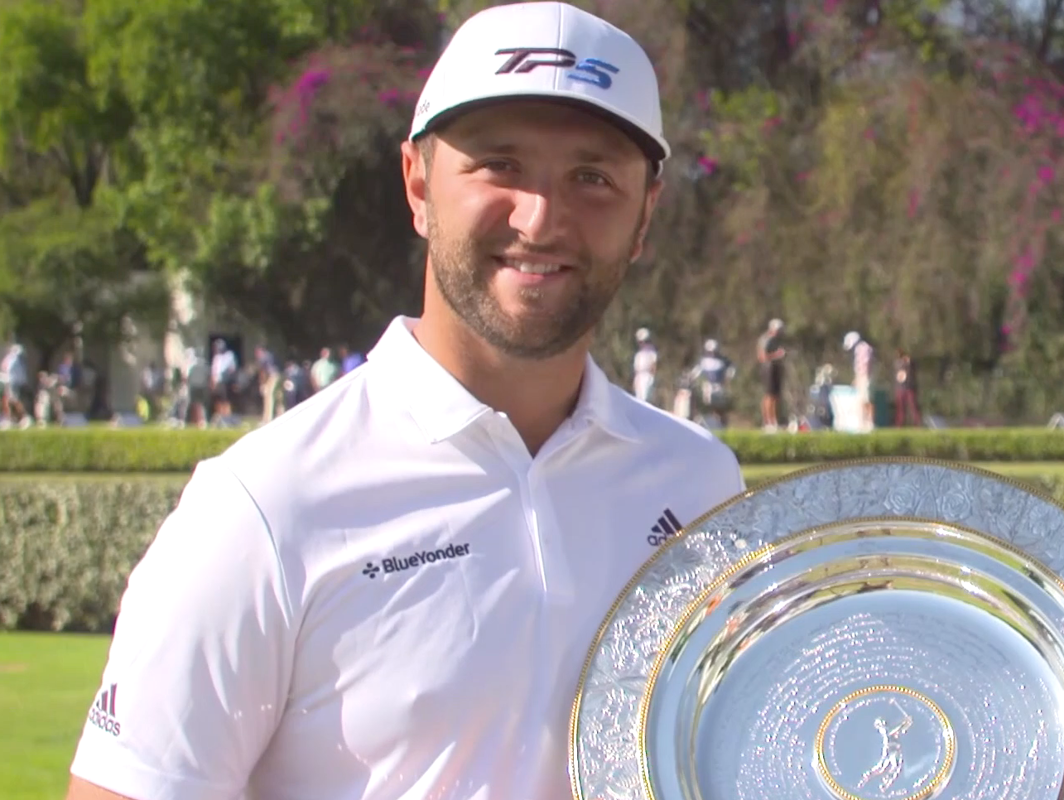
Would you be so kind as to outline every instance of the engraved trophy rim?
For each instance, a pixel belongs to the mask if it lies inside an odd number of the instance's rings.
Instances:
[[[581,734],[580,721],[593,663],[622,608],[652,570],[666,560],[674,549],[682,545],[687,535],[736,506],[795,482],[832,472],[839,473],[856,468],[901,466],[938,468],[946,472],[962,473],[1011,488],[1049,505],[1054,511],[1064,513],[1064,505],[1046,491],[1012,477],[965,462],[916,456],[872,456],[862,458],[825,462],[795,469],[745,490],[712,508],[684,526],[645,561],[617,595],[597,629],[582,665],[575,695],[571,707],[569,727],[569,771],[572,796],[576,800],[600,800],[586,794],[581,776],[579,747]],[[823,530],[844,525],[853,527],[884,528],[905,524],[942,526],[984,539],[1032,564],[1064,593],[1064,577],[1038,557],[1013,543],[991,533],[957,522],[917,515],[880,514],[868,516],[847,516],[791,531],[759,547],[754,547],[718,572],[684,604],[682,612],[671,619],[660,647],[650,660],[650,671],[642,682],[636,720],[638,771],[645,800],[666,800],[656,794],[650,775],[647,742],[647,717],[652,693],[663,666],[684,631],[712,595],[753,564],[817,529]],[[955,735],[949,727],[950,748],[942,776],[953,766]],[[839,797],[857,797],[840,788]],[[934,791],[913,794],[920,798],[930,797]],[[928,698],[932,712],[938,707]],[[831,715],[822,722],[826,728]]]

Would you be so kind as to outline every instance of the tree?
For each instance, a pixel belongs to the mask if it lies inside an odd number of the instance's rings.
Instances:
[[[94,203],[101,183],[115,179],[132,119],[131,111],[120,93],[100,88],[91,81],[81,34],[81,19],[66,2],[20,2],[0,7],[0,191],[4,213],[0,220],[0,302],[6,327],[39,349],[44,361],[78,331],[89,340],[116,342],[123,338],[121,320],[130,313],[154,314],[160,310],[161,287],[144,269],[143,256],[134,238]]]
[[[215,296],[224,295],[241,314],[276,332],[290,345],[308,352],[327,342],[347,341],[362,348],[369,345],[395,313],[416,313],[420,307],[423,254],[409,219],[399,165],[399,143],[403,140],[425,75],[425,51],[370,41],[321,50],[306,58],[303,71],[276,93],[268,180],[253,197],[216,196],[191,269],[202,285]]]
[[[78,335],[89,341],[118,342],[125,338],[124,320],[132,317],[162,337],[169,307],[167,289],[159,275],[142,268],[141,249],[132,234],[117,228],[107,214],[99,209],[84,209],[44,198],[0,218],[0,307],[12,322],[20,339],[31,342],[39,349],[42,363],[48,364],[54,353]]]
[[[410,255],[410,235],[395,228],[397,191],[401,115],[412,111],[411,94],[421,84],[413,45],[421,46],[421,61],[439,26],[435,8],[417,0],[340,4],[324,0],[232,0],[226,3],[172,0],[147,5],[136,0],[97,0],[90,12],[91,69],[100,81],[128,96],[138,119],[130,135],[140,157],[140,172],[106,195],[108,204],[143,240],[150,259],[189,276],[201,291],[293,345],[318,346],[322,338],[364,338],[377,330],[384,296],[395,302],[407,292],[407,278],[397,284],[381,275],[381,262],[399,263],[405,276]]]
[[[27,167],[51,169],[66,182],[71,200],[83,209],[91,205],[100,179],[114,168],[115,148],[124,140],[133,119],[121,93],[99,89],[90,79],[85,52],[81,40],[80,19],[54,0],[34,2],[21,2],[0,8],[0,171],[16,170],[19,160]],[[12,205],[25,205],[28,197],[16,190],[10,176],[0,176],[0,184]]]

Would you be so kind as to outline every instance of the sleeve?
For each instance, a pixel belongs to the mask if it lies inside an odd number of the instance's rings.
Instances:
[[[198,466],[174,511],[164,520],[147,552],[131,573],[122,600],[100,689],[92,701],[71,768],[72,775],[134,800],[229,800],[241,796],[248,777],[275,730],[285,707],[295,633],[281,562],[266,521],[238,478],[216,458]]]

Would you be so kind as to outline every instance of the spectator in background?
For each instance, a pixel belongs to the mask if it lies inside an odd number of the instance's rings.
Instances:
[[[321,349],[319,359],[313,364],[310,375],[312,388],[314,392],[320,391],[332,384],[340,376],[340,367],[334,359],[330,348],[326,347]]]
[[[24,427],[33,423],[29,412],[31,397],[29,375],[23,347],[17,343],[12,345],[0,365],[0,382],[4,384],[3,407],[4,416]]]
[[[874,410],[872,400],[872,373],[874,350],[870,344],[862,338],[861,334],[855,331],[851,331],[844,336],[843,346],[846,351],[852,351],[854,362],[853,370],[854,374],[853,384],[857,397],[862,409],[862,426],[864,431],[871,431],[874,427]]]
[[[0,361],[0,422],[8,423],[10,419],[9,396],[8,391],[9,381],[9,377],[7,369],[7,364],[10,353],[10,349],[4,352],[4,356]]]
[[[338,350],[341,366],[341,374],[346,375],[364,363],[365,359],[362,353],[358,352],[351,352],[346,345],[342,345]]]
[[[73,352],[67,351],[61,359],[56,369],[57,389],[60,409],[64,416],[68,413],[83,412],[82,393],[82,371],[76,360]]]
[[[165,385],[164,374],[155,361],[151,361],[147,367],[142,371],[141,380],[141,397],[145,406],[145,413],[143,418],[148,422],[159,417]]]
[[[721,352],[718,341],[711,338],[704,343],[704,354],[699,363],[689,374],[690,381],[694,388],[695,403],[697,410],[695,419],[715,416],[722,427],[727,427],[727,417],[731,402],[728,386],[735,373],[735,369],[731,361]]]
[[[636,398],[647,403],[652,402],[653,388],[655,383],[658,355],[649,330],[641,327],[636,333],[638,348],[633,361],[634,376],[633,385],[633,392]]]
[[[763,427],[766,432],[774,432],[778,430],[778,403],[782,393],[785,350],[782,346],[782,335],[785,327],[783,321],[777,318],[770,321],[767,329],[759,338],[757,344],[757,353],[763,384],[762,413]]]
[[[61,425],[64,420],[62,405],[59,395],[59,379],[58,375],[43,370],[38,372],[36,392],[34,403],[34,417],[38,426],[45,427],[53,421]]]
[[[273,353],[264,345],[258,345],[255,350],[258,373],[258,382],[262,398],[262,422],[267,423],[273,420],[277,415],[277,407],[280,379],[280,368]]]
[[[236,375],[238,367],[235,355],[224,340],[219,339],[214,342],[214,354],[211,362],[210,373],[210,386],[213,417],[229,417],[232,412],[230,393],[232,388],[232,382]]]
[[[171,401],[166,423],[173,427],[184,427],[189,418],[190,406],[190,396],[188,384],[186,377],[186,370],[179,366],[175,366],[171,371],[170,384],[170,391]],[[186,350],[186,361],[188,356]]]
[[[186,352],[185,381],[188,397],[188,416],[186,421],[204,427],[207,422],[208,416],[207,409],[210,402],[210,369],[196,348],[188,348]]]
[[[308,369],[294,356],[292,356],[286,364],[282,386],[282,395],[285,412],[290,410],[303,401],[310,397],[312,393],[311,380]]]
[[[917,382],[915,366],[909,353],[903,348],[898,348],[894,365],[895,387],[895,427],[905,427],[907,417],[914,426],[922,426],[922,421],[917,396]]]
[[[59,380],[59,384],[69,392],[75,391],[79,387],[80,381],[80,371],[77,367],[73,353],[68,351],[62,357],[56,369],[56,374]]]

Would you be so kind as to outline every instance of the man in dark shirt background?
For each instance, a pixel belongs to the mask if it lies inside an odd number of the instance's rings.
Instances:
[[[759,337],[757,345],[757,354],[763,382],[762,414],[764,430],[774,433],[778,428],[778,401],[782,393],[783,375],[783,362],[786,352],[781,345],[784,322],[779,319],[774,319],[769,322],[767,330]]]
[[[718,341],[711,338],[704,343],[704,354],[697,366],[692,369],[687,378],[694,389],[694,396],[696,410],[695,419],[705,422],[711,416],[716,417],[721,427],[727,427],[727,415],[731,405],[728,383],[734,375],[735,369],[730,359],[722,353]]]
[[[913,425],[921,426],[921,417],[917,400],[917,384],[915,367],[910,355],[904,348],[898,348],[894,365],[895,381],[895,427],[903,427],[908,416],[912,421]]]
[[[352,371],[366,361],[364,355],[358,351],[352,352],[346,344],[338,347],[338,354],[341,366],[341,375],[345,375]]]

